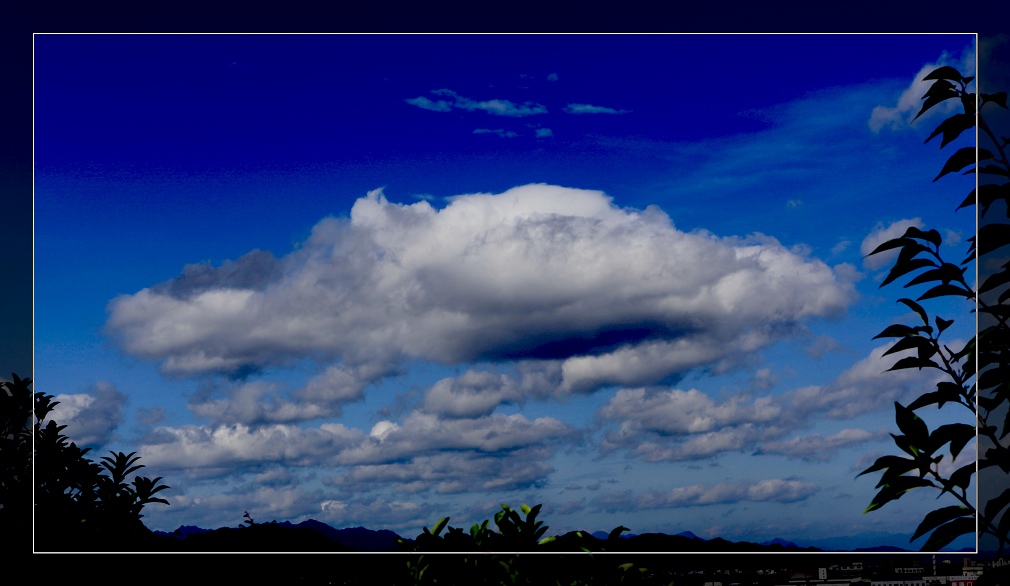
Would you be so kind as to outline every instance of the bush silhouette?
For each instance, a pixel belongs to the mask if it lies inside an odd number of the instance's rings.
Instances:
[[[80,448],[61,432],[67,427],[46,419],[58,402],[53,401],[53,396],[30,391],[31,380],[12,374],[13,382],[1,382],[0,402],[4,432],[0,449],[4,472],[0,480],[0,519],[5,527],[28,527],[34,509],[34,550],[39,551],[122,551],[159,549],[161,541],[141,523],[143,507],[151,503],[170,504],[155,494],[170,487],[159,484],[161,478],[136,477],[129,483],[126,479],[143,467],[135,453],[111,453],[98,464],[85,457],[90,448]],[[34,507],[29,486],[34,463]]]

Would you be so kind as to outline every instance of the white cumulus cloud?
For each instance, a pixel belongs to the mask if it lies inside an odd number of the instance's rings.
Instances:
[[[407,205],[390,202],[377,190],[356,201],[348,219],[324,218],[298,248],[280,260],[258,250],[222,267],[187,269],[180,277],[110,301],[107,329],[128,354],[161,362],[161,370],[171,375],[241,374],[309,358],[329,367],[293,397],[320,403],[355,400],[365,387],[415,358],[454,365],[476,360],[540,362],[541,382],[554,381],[560,392],[588,392],[605,385],[647,385],[696,367],[731,368],[739,358],[800,330],[803,319],[840,316],[856,296],[852,282],[822,262],[786,248],[770,237],[720,238],[707,233],[678,231],[665,213],[653,206],[643,211],[620,209],[602,192],[536,184],[517,187],[497,195],[480,193],[452,197],[444,209],[435,209],[426,200]]]

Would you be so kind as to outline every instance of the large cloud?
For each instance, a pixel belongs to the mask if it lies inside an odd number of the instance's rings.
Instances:
[[[456,196],[440,211],[425,201],[409,205],[391,203],[377,190],[356,201],[348,219],[324,218],[300,247],[280,260],[258,250],[222,267],[188,267],[178,278],[111,301],[107,328],[127,353],[161,362],[161,369],[171,375],[240,374],[308,358],[334,365],[336,378],[347,378],[337,395],[353,394],[413,358],[452,364],[473,361],[538,360],[561,377],[558,383],[565,392],[591,390],[605,384],[648,384],[699,366],[730,366],[741,357],[796,331],[803,318],[840,315],[855,296],[852,283],[821,262],[789,250],[770,237],[724,238],[676,230],[667,215],[654,206],[642,211],[620,209],[602,192],[529,184],[503,193]],[[321,383],[302,392],[306,398],[329,387]]]

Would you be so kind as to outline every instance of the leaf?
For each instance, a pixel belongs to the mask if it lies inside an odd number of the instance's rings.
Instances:
[[[981,93],[981,101],[983,105],[990,102],[998,105],[1007,110],[1007,92],[1000,92],[993,94]]]
[[[962,505],[954,505],[941,508],[928,513],[918,527],[913,535],[909,540],[911,542],[937,527],[954,519],[970,515],[973,513],[969,508]]]
[[[629,528],[622,526],[615,527],[608,535],[607,540],[612,541],[617,540],[624,531],[629,531]]]
[[[930,434],[931,447],[935,450],[950,442],[950,455],[955,460],[966,444],[976,437],[976,430],[974,426],[962,423],[955,423],[940,426]]]
[[[997,273],[991,275],[983,281],[982,286],[979,288],[978,293],[984,293],[990,291],[1010,282],[1010,270],[1005,269]]]
[[[915,259],[903,261],[899,259],[883,281],[879,287],[885,286],[893,281],[897,278],[915,270],[921,269],[929,266],[934,267],[938,267],[931,259]]]
[[[998,164],[990,164],[983,166],[979,165],[978,172],[984,174],[998,175],[1004,177],[1010,177],[1010,172],[1005,168]],[[971,170],[965,172],[965,174],[969,174]]]
[[[933,88],[936,88],[937,84],[936,84],[922,97],[925,101],[919,111],[913,119],[913,121],[917,119],[933,107],[946,100],[959,97],[957,92],[951,85],[949,88],[943,87],[933,92]]]
[[[989,500],[986,504],[984,510],[984,514],[985,518],[991,521],[995,519],[998,515],[1010,502],[1010,488],[1006,488],[1000,495]]]
[[[949,479],[950,483],[966,491],[970,484],[972,475],[974,475],[976,471],[976,463],[972,462],[960,468],[952,474]],[[941,495],[945,492],[949,492],[945,489],[942,489]]]
[[[906,288],[910,286],[932,281],[940,280],[947,284],[951,281],[959,281],[963,280],[963,275],[966,269],[953,264],[944,262],[939,268],[926,271],[907,283],[904,287]]]
[[[884,485],[877,494],[864,512],[865,513],[878,509],[888,502],[899,499],[905,492],[919,487],[934,486],[930,481],[915,477],[903,476],[896,479],[893,484]]]
[[[950,66],[943,66],[930,72],[927,76],[923,78],[923,81],[934,80],[952,80],[959,81],[963,78],[958,70]]]
[[[933,347],[931,342],[928,338],[912,335],[914,336],[908,336],[897,342],[881,356],[886,356],[894,353],[912,349],[917,349],[921,350],[924,346]]]
[[[914,241],[908,238],[902,237],[897,238],[886,241],[878,246],[870,253],[866,256],[871,256],[875,254],[896,248],[903,247],[910,244],[914,244]]]
[[[947,174],[961,170],[970,165],[976,163],[976,151],[975,147],[963,147],[957,151],[948,159],[938,175],[933,180],[934,183],[940,178]],[[977,161],[993,159],[992,153],[984,149],[978,149],[977,154]]]
[[[920,418],[911,410],[903,406],[899,403],[895,401],[896,418],[896,422],[899,428],[909,439],[913,445],[920,447],[925,447],[930,437],[928,428],[924,421]]]
[[[954,115],[942,122],[924,142],[928,142],[938,135],[942,134],[941,148],[957,138],[962,132],[975,126],[975,116],[964,113]]]
[[[909,326],[901,324],[894,324],[884,329],[882,332],[873,338],[874,339],[890,337],[903,337],[911,334],[914,330]]]
[[[937,551],[948,544],[959,536],[970,533],[975,533],[976,527],[976,523],[974,517],[960,517],[934,530],[923,546],[920,551]]]
[[[989,253],[1010,243],[1010,224],[983,224],[978,231],[978,255],[981,256]]]
[[[903,303],[918,314],[925,325],[928,326],[929,324],[928,317],[924,309],[916,302],[906,298],[901,298],[896,301],[902,303]]]
[[[900,475],[915,468],[915,462],[912,460],[893,455],[886,455],[880,457],[869,467],[857,475],[857,477],[873,472],[884,469],[896,469],[901,470]]]
[[[944,331],[951,326],[954,322],[953,320],[946,320],[935,315],[935,323],[937,326],[937,335],[941,334]]]
[[[924,294],[917,298],[918,301],[944,296],[962,296],[969,299],[974,297],[974,293],[952,284],[940,284],[929,289]]]
[[[449,517],[445,517],[436,522],[431,531],[432,535],[437,536],[444,528],[449,521]]]
[[[910,368],[917,368],[919,369],[932,367],[935,368],[939,368],[935,363],[929,360],[924,360],[917,357],[907,357],[897,361],[893,366],[884,372]]]

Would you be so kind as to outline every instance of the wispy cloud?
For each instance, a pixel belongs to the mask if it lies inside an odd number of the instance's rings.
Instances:
[[[712,485],[699,484],[673,488],[668,491],[650,491],[633,498],[630,492],[604,494],[594,502],[599,508],[614,509],[630,508],[643,509],[652,509],[718,505],[742,502],[774,502],[787,503],[801,501],[819,492],[820,488],[816,484],[797,480],[767,479],[756,482],[729,482]]]
[[[502,138],[513,138],[519,135],[513,131],[508,131],[504,129],[496,129],[478,128],[473,131],[474,134],[494,134]]]
[[[409,104],[416,106],[423,109],[439,112],[448,112],[452,110],[452,105],[448,102],[444,100],[439,100],[435,101],[423,96],[418,96],[420,97],[404,100]]]
[[[956,67],[964,76],[975,76],[975,48],[969,47],[958,58],[945,51],[936,62],[924,65],[915,76],[908,87],[901,93],[894,106],[879,105],[873,108],[868,123],[871,130],[876,133],[886,127],[897,130],[915,125],[925,119],[934,119],[942,115],[948,115],[961,105],[956,99],[945,102],[918,119],[914,120],[923,103],[922,98],[934,81],[923,81],[924,77],[934,70],[944,65]]]
[[[612,108],[588,104],[574,103],[570,103],[565,106],[564,111],[570,114],[621,114],[630,113],[630,110],[620,110]]]
[[[874,433],[864,429],[845,429],[826,437],[819,434],[798,436],[785,441],[778,441],[766,442],[760,445],[758,453],[769,454],[779,454],[805,460],[828,461],[838,449],[874,440],[879,440],[887,437],[887,431],[882,431]]]
[[[409,104],[425,109],[440,112],[450,112],[453,108],[471,111],[483,111],[493,115],[511,117],[523,117],[547,113],[547,106],[530,101],[519,104],[511,101],[502,99],[476,100],[460,95],[450,89],[440,89],[430,92],[437,96],[449,98],[448,100],[442,99],[435,101],[423,96],[404,100]]]

